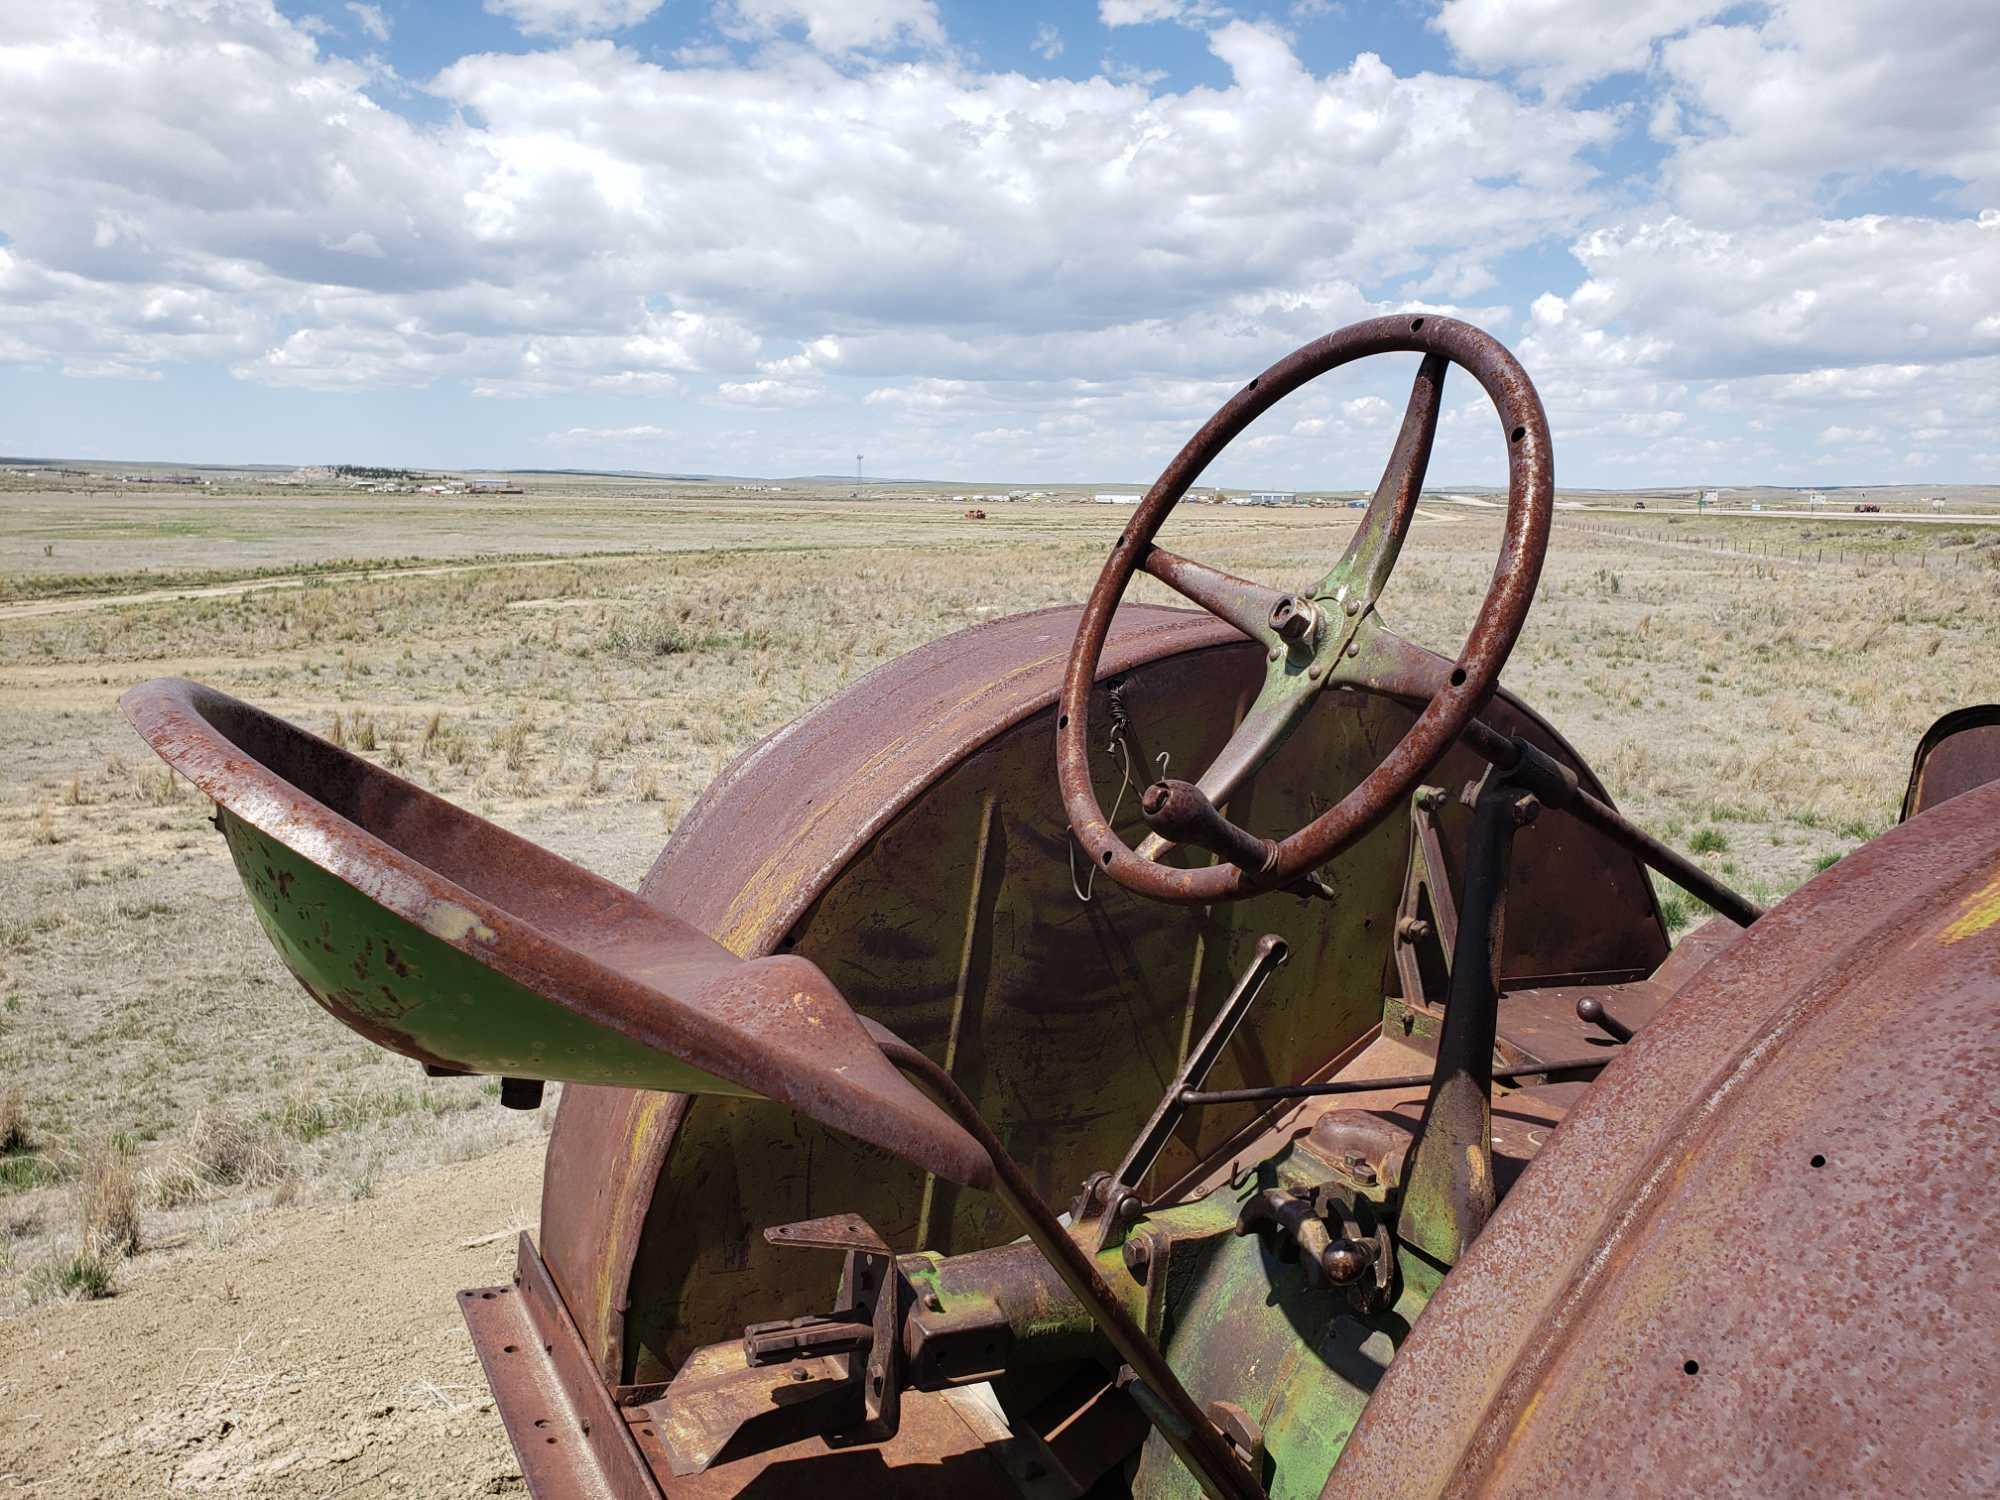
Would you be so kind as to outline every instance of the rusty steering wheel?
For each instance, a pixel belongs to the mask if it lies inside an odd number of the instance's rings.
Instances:
[[[1174,904],[1213,904],[1293,884],[1351,845],[1408,796],[1487,702],[1528,613],[1546,550],[1553,496],[1552,444],[1534,385],[1508,350],[1481,329],[1446,317],[1406,313],[1355,324],[1305,345],[1248,382],[1190,440],[1149,490],[1115,545],[1083,610],[1064,676],[1058,722],[1057,775],[1075,839],[1114,881],[1136,893]],[[1424,354],[1399,434],[1381,483],[1342,557],[1320,581],[1301,593],[1282,593],[1153,546],[1163,521],[1203,470],[1256,417],[1304,384],[1352,360],[1392,351]],[[1112,617],[1134,574],[1143,570],[1263,646],[1267,658],[1264,684],[1229,740],[1195,785],[1162,781],[1147,789],[1141,807],[1154,832],[1134,851],[1113,831],[1098,802],[1089,768],[1089,698]],[[1508,509],[1494,577],[1456,662],[1415,645],[1383,626],[1375,606],[1402,548],[1423,482],[1437,426],[1444,375],[1453,362],[1477,379],[1498,412],[1508,457]],[[1266,840],[1232,824],[1216,809],[1277,751],[1321,693],[1331,688],[1367,691],[1424,706],[1404,738],[1338,804],[1281,841]],[[1185,868],[1160,861],[1176,838],[1193,839],[1227,855],[1219,864]]]

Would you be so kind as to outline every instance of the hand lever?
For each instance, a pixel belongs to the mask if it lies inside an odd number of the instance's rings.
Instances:
[[[1097,1250],[1108,1248],[1138,1206],[1137,1189],[1184,1118],[1187,1108],[1184,1096],[1201,1085],[1251,1009],[1269,975],[1288,960],[1288,946],[1277,934],[1265,934],[1258,942],[1251,959],[1203,1035],[1191,1051],[1117,1169],[1105,1180],[1098,1180],[1096,1197],[1102,1204],[1097,1232]]]

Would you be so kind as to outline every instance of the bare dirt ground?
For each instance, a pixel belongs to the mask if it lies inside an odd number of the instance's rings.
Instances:
[[[457,1288],[505,1281],[515,1252],[511,1227],[533,1224],[539,1188],[539,1150],[525,1142],[469,1162],[402,1175],[369,1200],[328,1209],[271,1211],[222,1255],[198,1249],[155,1251],[167,1261],[132,1292],[106,1300],[48,1305],[0,1325],[0,1494],[79,1498],[178,1493],[258,1497],[477,1497],[526,1493],[455,1307]]]
[[[635,885],[696,795],[738,751],[892,655],[997,614],[1080,598],[1128,511],[1088,505],[991,505],[980,523],[949,501],[767,498],[627,488],[507,498],[504,525],[483,526],[485,499],[401,497],[379,513],[348,496],[242,504],[168,495],[93,511],[89,497],[0,494],[0,601],[91,607],[0,618],[0,1491],[59,1497],[158,1492],[305,1496],[506,1493],[513,1467],[452,1304],[457,1287],[505,1275],[509,1244],[460,1245],[532,1220],[547,1116],[501,1111],[490,1080],[427,1080],[310,1007],[267,950],[201,802],[162,770],[115,712],[123,688],[163,672],[194,676],[288,716],[625,885]],[[1774,900],[1894,820],[1916,735],[1945,708],[1988,698],[2000,633],[2000,528],[1873,527],[1822,562],[1814,523],[1592,514],[1558,522],[1541,589],[1506,679],[1577,744],[1628,812],[1761,901]],[[1455,652],[1493,568],[1499,512],[1427,501],[1383,606],[1391,625],[1433,648]],[[1174,517],[1166,545],[1272,584],[1305,584],[1339,553],[1352,512],[1202,508]],[[1675,897],[1668,913],[1683,928],[1705,913]],[[499,536],[509,557],[470,557]]]

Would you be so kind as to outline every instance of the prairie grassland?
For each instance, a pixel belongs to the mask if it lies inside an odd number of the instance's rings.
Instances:
[[[136,1279],[183,1247],[224,1246],[264,1204],[362,1197],[401,1166],[473,1155],[534,1133],[548,1118],[501,1112],[492,1082],[424,1079],[313,1009],[268,953],[201,800],[163,771],[114,710],[125,686],[162,672],[192,675],[286,715],[622,883],[635,884],[696,795],[737,752],[899,651],[1001,613],[1080,598],[1127,511],[1091,506],[1003,506],[972,522],[955,505],[695,499],[616,500],[616,523],[567,498],[513,505],[501,541],[518,558],[445,572],[354,575],[341,559],[455,556],[414,510],[385,528],[327,532],[264,524],[244,571],[305,566],[296,586],[0,619],[0,1301],[90,1290],[87,1258],[110,1241],[139,1250],[115,1274]],[[1558,524],[1537,605],[1506,679],[1569,735],[1628,811],[1766,902],[1894,821],[1916,735],[1945,708],[1991,696],[2000,549],[1978,549],[1980,563],[1938,572],[1755,561]],[[1425,507],[1383,607],[1396,628],[1448,654],[1457,649],[1493,566],[1498,514]],[[1163,541],[1186,553],[1282,586],[1309,582],[1337,554],[1354,517],[1338,510],[1196,510],[1176,517]],[[125,534],[90,545],[82,518],[63,566],[88,582],[156,566],[218,579],[213,542],[137,556]],[[163,502],[146,523],[163,534],[172,509]]]

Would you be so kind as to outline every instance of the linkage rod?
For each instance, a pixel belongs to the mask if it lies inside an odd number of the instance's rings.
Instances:
[[[1213,1500],[1263,1500],[1263,1492],[1182,1384],[1166,1360],[1105,1283],[1091,1259],[1072,1238],[948,1072],[922,1052],[898,1039],[883,1040],[882,1051],[894,1064],[917,1079],[988,1152],[996,1173],[996,1190],[1022,1222],[1030,1238],[1088,1310],[1113,1347],[1173,1420],[1158,1422],[1159,1431]]]
[[[1314,1084],[1278,1085],[1225,1090],[1184,1092],[1180,1101],[1189,1108],[1217,1105],[1272,1102],[1335,1095],[1367,1093],[1430,1086],[1432,1074],[1366,1079],[1341,1080]],[[1595,1056],[1552,1061],[1492,1070],[1492,1080],[1499,1082],[1603,1067],[1616,1054],[1609,1051]]]
[[[1542,794],[1542,801],[1570,813],[1718,912],[1745,928],[1762,916],[1765,909],[1721,883],[1701,867],[1642,830],[1590,792],[1577,785],[1565,799]],[[1467,747],[1503,771],[1511,771],[1522,757],[1519,743],[1475,718],[1460,737]]]

